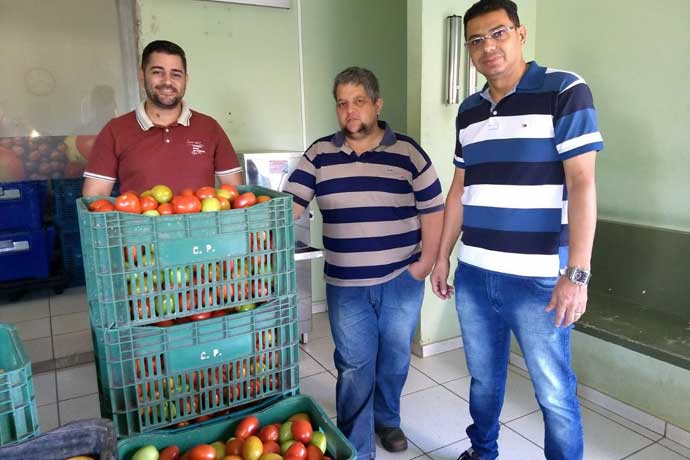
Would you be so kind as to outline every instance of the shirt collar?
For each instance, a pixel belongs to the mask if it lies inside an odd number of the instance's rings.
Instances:
[[[546,68],[538,65],[536,61],[530,61],[527,70],[513,89],[506,94],[506,96],[510,95],[515,92],[529,90],[533,90],[542,87],[545,79]],[[482,98],[483,98],[495,105],[490,95],[488,84],[486,82],[480,94]]]
[[[380,145],[385,146],[389,146],[394,144],[397,140],[395,133],[385,121],[379,120],[377,123],[380,128],[384,130],[384,134],[382,139]],[[345,136],[342,130],[336,133],[332,136],[331,141],[336,147],[341,148],[345,145]]]
[[[145,109],[145,101],[141,101],[137,108],[135,112],[137,120],[142,130],[147,131],[155,126],[148,116]],[[184,101],[182,103],[182,110],[177,120],[177,123],[184,126],[189,126],[192,113],[191,111]]]

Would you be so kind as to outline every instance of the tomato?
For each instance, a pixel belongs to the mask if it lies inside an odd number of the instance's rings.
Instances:
[[[190,188],[184,188],[180,193],[181,196],[194,196],[194,190]]]
[[[197,197],[193,196],[176,196],[172,202],[173,209],[175,214],[196,213],[201,211],[201,202]]]
[[[114,210],[114,206],[109,200],[105,199],[100,199],[93,202],[89,205],[89,210],[92,212],[109,212]]]
[[[271,200],[271,197],[266,195],[259,195],[261,196],[257,196],[256,201],[257,203],[261,203],[266,202]]]
[[[288,447],[285,453],[285,457],[294,457],[301,460],[305,460],[307,453],[306,448],[303,443],[296,440],[293,444]]]
[[[283,458],[279,453],[271,452],[267,453],[264,449],[264,452],[260,458],[260,460],[283,460]]]
[[[192,448],[188,453],[190,460],[216,460],[216,452],[213,446],[206,444],[201,444]]]
[[[314,431],[312,437],[310,444],[315,446],[319,448],[324,455],[327,447],[327,442],[326,437],[324,433],[320,431]]]
[[[157,209],[158,205],[158,201],[152,196],[150,195],[146,195],[148,196],[141,196],[140,201],[141,211],[153,210]]]
[[[307,413],[301,412],[300,413],[296,413],[289,417],[287,421],[303,420],[310,421],[309,415]],[[265,233],[263,236],[265,241]]]
[[[163,203],[158,206],[158,211],[160,215],[169,215],[173,214],[173,208],[172,204],[168,203]]]
[[[280,445],[275,441],[270,440],[268,441],[264,441],[263,448],[263,452],[264,454],[271,453],[275,453],[280,454],[281,452]]]
[[[219,196],[217,198],[220,203],[220,206],[221,210],[226,210],[231,209],[231,205],[230,201],[226,198]]]
[[[227,455],[221,460],[243,460],[241,456],[237,455]]]
[[[317,446],[313,445],[308,445],[307,448],[307,452],[306,456],[307,460],[321,460],[323,456],[323,453]]]
[[[259,427],[259,421],[257,417],[253,416],[248,416],[241,421],[238,425],[235,430],[235,436],[238,438],[246,439],[257,431]]]
[[[234,185],[228,184],[221,184],[219,189],[225,190],[230,192],[231,196],[232,197],[228,197],[229,201],[233,201],[235,198],[239,196],[239,193],[237,189]]]
[[[258,460],[261,456],[263,452],[263,445],[260,439],[256,436],[249,436],[246,440],[243,446],[242,456],[244,460]]]
[[[282,424],[279,431],[279,439],[281,443],[281,444],[289,440],[293,439],[291,428],[292,422],[289,421]]]
[[[174,320],[164,320],[153,324],[153,326],[162,327],[167,327],[171,326],[175,324]]]
[[[172,190],[168,187],[164,185],[156,185],[151,189],[151,193],[153,197],[157,200],[157,202],[161,204],[169,202],[173,198],[173,194]]]
[[[226,443],[226,455],[242,455],[242,450],[244,442],[244,438],[234,437],[229,439]]]
[[[196,190],[195,194],[198,199],[202,200],[208,197],[215,197],[215,190],[214,188],[209,186],[205,186],[200,188]]]
[[[223,442],[217,441],[211,444],[214,448],[216,452],[216,459],[221,459],[225,457],[226,451],[225,445]]]
[[[135,193],[127,192],[116,198],[115,203],[115,209],[118,211],[139,214],[141,213],[141,205],[139,197]]]
[[[259,436],[261,440],[265,443],[268,441],[278,441],[279,437],[279,427],[275,424],[271,424],[265,426],[261,428]]]
[[[146,445],[137,450],[132,457],[131,460],[156,460],[160,457],[158,451],[155,446],[151,445]]]
[[[305,420],[297,419],[292,422],[291,431],[294,439],[304,444],[308,444],[311,440],[313,431],[310,422]]]
[[[211,317],[213,313],[209,312],[203,312],[205,313],[200,313],[189,316],[190,320],[193,321],[199,321],[207,319]]]
[[[160,452],[159,460],[177,460],[179,456],[180,452],[179,448],[175,445],[167,447]]]
[[[247,192],[240,195],[232,201],[232,208],[234,209],[250,207],[256,204],[256,196],[251,192]]]

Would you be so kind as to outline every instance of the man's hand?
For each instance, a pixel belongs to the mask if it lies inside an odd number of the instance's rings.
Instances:
[[[557,282],[550,301],[546,309],[548,313],[556,308],[556,315],[554,323],[557,326],[568,327],[580,318],[586,312],[587,298],[587,286],[575,284],[566,278],[561,276]]]
[[[431,275],[430,281],[434,294],[441,299],[445,300],[450,298],[453,293],[453,286],[446,283],[448,278],[450,265],[448,259],[444,260],[437,260]]]
[[[432,266],[421,261],[421,259],[414,262],[408,266],[408,270],[413,277],[419,281],[423,281],[427,277],[431,270]]]

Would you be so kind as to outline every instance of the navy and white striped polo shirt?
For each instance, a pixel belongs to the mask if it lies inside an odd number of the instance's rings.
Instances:
[[[358,155],[345,144],[345,137],[342,132],[315,141],[308,149],[291,175],[285,191],[293,195],[295,202],[305,207],[316,197],[323,219],[323,243],[325,251],[325,278],[328,283],[339,286],[370,286],[385,282],[397,276],[420,256],[421,228],[419,214],[443,210],[444,204],[440,183],[429,157],[415,141],[408,137],[394,132],[384,123],[380,122],[384,135],[380,145],[372,151]]]
[[[584,80],[574,73],[542,67],[532,61],[515,89],[496,104],[492,100],[487,87],[469,97],[461,104],[456,121],[456,145],[454,163],[456,167],[465,169],[463,203],[463,231],[458,254],[461,262],[498,272],[526,276],[557,277],[559,269],[568,263],[568,203],[563,161],[583,153],[602,150],[603,142],[598,127],[591,93]]]

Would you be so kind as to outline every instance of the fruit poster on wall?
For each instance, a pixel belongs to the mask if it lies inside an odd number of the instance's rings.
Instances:
[[[71,135],[67,136],[17,137],[8,137],[0,138],[0,182],[10,182],[14,181],[77,178],[81,177],[84,170],[96,136],[92,135]]]

